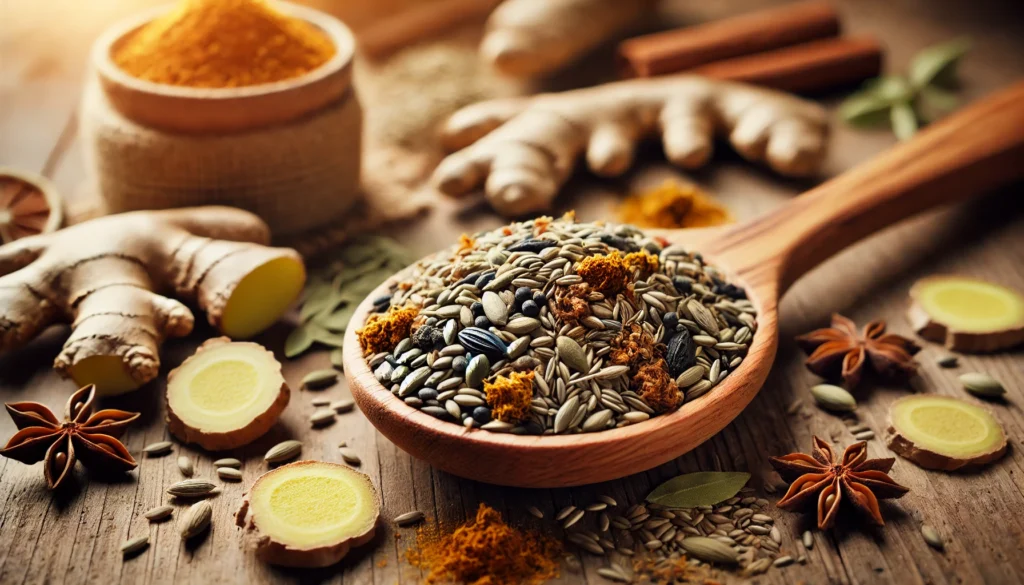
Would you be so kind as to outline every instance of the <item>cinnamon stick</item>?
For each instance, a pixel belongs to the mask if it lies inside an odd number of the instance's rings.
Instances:
[[[690,69],[711,62],[752,54],[838,35],[840,27],[837,11],[828,1],[809,0],[694,26],[637,37],[620,43],[618,52],[621,73],[627,77],[648,77]]]
[[[740,81],[796,93],[812,93],[840,87],[849,86],[879,75],[882,68],[883,48],[876,39],[868,37],[852,38],[825,39],[751,55],[715,62],[691,69],[690,72],[718,79]]]

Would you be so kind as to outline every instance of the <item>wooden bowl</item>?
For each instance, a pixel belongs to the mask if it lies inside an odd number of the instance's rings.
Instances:
[[[137,78],[120,69],[111,58],[112,52],[123,39],[153,19],[168,12],[171,7],[165,6],[150,10],[114,25],[105,31],[93,45],[91,60],[105,94],[115,109],[127,118],[141,125],[170,132],[193,133],[230,133],[287,122],[301,117],[340,99],[351,86],[355,40],[349,29],[337,19],[316,10],[288,3],[274,3],[276,7],[288,15],[302,19],[317,27],[331,40],[336,48],[336,54],[320,67],[299,77],[278,82],[231,88],[198,88],[155,83]]]
[[[369,295],[354,313],[344,342],[344,366],[351,390],[362,412],[381,433],[407,452],[453,474],[495,484],[528,487],[560,487],[606,481],[655,467],[687,452],[720,431],[748,405],[767,378],[777,349],[778,299],[797,278],[838,251],[868,235],[913,214],[1024,178],[1024,81],[926,128],[912,139],[802,195],[776,211],[750,223],[722,229],[668,231],[659,235],[699,251],[746,290],[757,311],[758,328],[744,361],[721,384],[675,411],[631,426],[597,432],[568,435],[518,436],[471,429],[435,418],[409,406],[377,382],[363,356],[356,333],[368,315],[373,299],[386,292],[386,284]]]

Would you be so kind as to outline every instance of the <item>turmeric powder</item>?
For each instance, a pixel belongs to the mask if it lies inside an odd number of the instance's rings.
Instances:
[[[371,355],[377,353],[393,350],[403,338],[409,337],[413,324],[420,311],[416,308],[412,307],[400,309],[393,307],[385,314],[372,314],[363,327],[356,332],[365,355]]]
[[[614,251],[609,254],[589,256],[580,261],[576,268],[576,273],[593,289],[603,293],[607,296],[613,296],[627,289],[634,280],[634,272],[639,271],[639,277],[644,278],[658,269],[658,258],[645,251],[635,252],[627,254],[623,257],[619,251]]]
[[[510,423],[518,423],[525,419],[529,412],[532,404],[534,371],[530,371],[525,373],[513,372],[507,377],[499,376],[492,382],[484,382],[484,389],[488,405],[491,407],[493,417],[498,420]]]
[[[652,190],[630,196],[619,206],[618,215],[621,221],[640,227],[667,228],[682,228],[707,227],[731,223],[733,218],[726,208],[711,198],[694,185],[670,180]]]
[[[524,531],[509,526],[493,508],[481,503],[474,519],[468,521],[449,534],[439,536],[424,528],[418,532],[417,547],[407,553],[408,560],[415,566],[428,571],[425,583],[452,582],[474,585],[536,585],[558,576],[558,556],[562,550],[560,544],[547,535]]]
[[[281,13],[264,0],[182,0],[170,13],[155,19],[122,40],[113,50],[113,60],[121,69],[138,78],[157,83],[191,87],[220,88],[245,86],[275,82],[300,76],[322,65],[335,55],[336,48],[326,35],[308,22]]]

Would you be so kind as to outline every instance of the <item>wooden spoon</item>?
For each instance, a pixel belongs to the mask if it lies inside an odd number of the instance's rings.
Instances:
[[[345,339],[344,364],[350,387],[361,410],[377,429],[405,451],[455,475],[497,484],[526,487],[561,487],[605,481],[649,469],[688,452],[724,428],[750,403],[768,376],[778,344],[778,299],[800,276],[845,247],[878,230],[921,211],[972,196],[1024,177],[1024,81],[1011,87],[974,104],[921,132],[918,136],[800,196],[774,212],[741,226],[690,233],[684,230],[663,232],[669,240],[687,243],[730,274],[745,289],[758,311],[758,328],[744,362],[718,386],[674,412],[634,425],[593,433],[551,436],[519,436],[467,429],[457,424],[441,421],[407,405],[376,381],[365,360],[355,332],[368,316],[372,299],[387,292],[385,284],[357,308]]]

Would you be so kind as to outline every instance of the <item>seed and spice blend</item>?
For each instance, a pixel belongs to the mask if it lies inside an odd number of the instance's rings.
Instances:
[[[644,421],[707,393],[742,362],[757,326],[754,308],[744,292],[696,254],[646,235],[634,226],[577,222],[568,215],[559,220],[543,217],[468,237],[464,235],[458,245],[415,264],[407,278],[396,283],[389,294],[374,300],[374,311],[357,334],[376,379],[407,404],[440,419],[497,432],[524,434],[557,434],[600,431]]]

